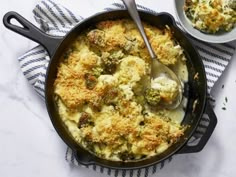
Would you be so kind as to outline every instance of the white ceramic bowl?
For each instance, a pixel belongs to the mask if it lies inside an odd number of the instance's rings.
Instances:
[[[187,18],[185,14],[183,9],[185,0],[174,0],[175,2],[175,8],[177,16],[181,25],[184,29],[187,32],[192,36],[198,39],[206,42],[215,43],[224,43],[236,40],[236,27],[230,31],[228,32],[223,32],[214,34],[210,34],[204,33],[193,27],[191,23]]]

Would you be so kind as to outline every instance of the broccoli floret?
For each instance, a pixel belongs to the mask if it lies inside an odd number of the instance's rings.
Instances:
[[[114,73],[118,64],[119,64],[120,60],[124,57],[124,53],[123,52],[119,50],[120,51],[114,51],[113,53],[103,52],[101,57],[103,62],[105,66],[105,70],[109,73]]]
[[[225,0],[230,8],[234,9],[235,11],[236,9],[236,0]]]
[[[120,60],[121,59],[125,56],[124,55],[122,51],[115,51],[112,53],[104,52],[102,55],[102,59],[105,65],[115,65],[119,64]]]
[[[118,155],[122,161],[131,160],[135,159],[135,158],[134,154],[128,151],[126,151],[118,153]]]
[[[96,77],[98,78],[102,73],[103,72],[103,68],[99,67],[94,67],[96,68],[92,68],[92,74]]]
[[[97,78],[93,75],[89,73],[87,73],[84,75],[86,87],[87,88],[91,90],[96,86],[97,82]]]
[[[97,29],[95,29],[91,31],[87,34],[88,40],[90,43],[96,46],[103,47],[105,47],[105,32],[101,30]]]
[[[93,126],[94,126],[94,122],[90,119],[92,118],[90,114],[86,112],[82,112],[78,123],[78,128],[82,128],[90,125]]]
[[[146,90],[145,94],[145,98],[148,104],[150,104],[152,106],[157,106],[159,103],[161,99],[160,95],[160,91],[157,89],[150,88]]]

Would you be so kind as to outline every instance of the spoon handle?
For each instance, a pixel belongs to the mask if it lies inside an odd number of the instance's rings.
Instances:
[[[156,56],[148,40],[143,27],[141,21],[140,17],[139,16],[137,8],[135,1],[136,0],[122,0],[129,12],[136,25],[137,26],[142,37],[148,50],[150,55],[152,59],[156,58]]]

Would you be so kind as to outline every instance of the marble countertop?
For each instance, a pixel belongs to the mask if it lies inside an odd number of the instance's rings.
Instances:
[[[56,133],[50,121],[43,101],[36,94],[21,72],[17,58],[29,49],[36,45],[35,43],[6,29],[1,22],[0,27],[0,44],[1,48],[0,53],[0,121],[0,176],[5,177],[28,177],[32,176],[36,177],[53,176],[61,177],[65,176],[72,177],[76,176],[85,177],[92,176],[97,177],[106,175],[95,172],[86,168],[70,166],[64,159],[65,155],[66,146]],[[235,107],[236,103],[236,54],[233,59],[213,89],[212,94],[216,99],[216,103],[215,112],[218,118],[218,124],[213,134],[208,143],[200,153],[179,155],[174,158],[172,162],[166,165],[156,176],[187,177],[204,177],[208,176],[221,177],[234,177],[236,173],[236,160],[235,156],[236,152],[236,138],[233,133],[236,133],[236,111]],[[109,0],[89,0],[85,1],[81,0],[58,0],[63,4],[85,17],[95,13],[94,9],[107,7],[113,1]],[[1,2],[0,15],[1,20],[6,11],[16,11],[34,23],[32,10],[39,1],[35,0],[23,0],[21,1],[10,0]],[[138,3],[146,6],[158,11],[167,11],[174,15],[174,11],[173,0],[160,1],[146,0],[137,0]],[[221,109],[226,104],[226,110]],[[236,40],[232,44],[236,47]],[[225,104],[225,97],[229,99]]]

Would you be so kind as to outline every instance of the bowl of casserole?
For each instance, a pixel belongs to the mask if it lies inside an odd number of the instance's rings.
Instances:
[[[236,39],[236,1],[234,0],[175,0],[175,8],[178,19],[181,25],[187,33],[196,38],[203,41],[213,43],[223,43],[232,41]]]

